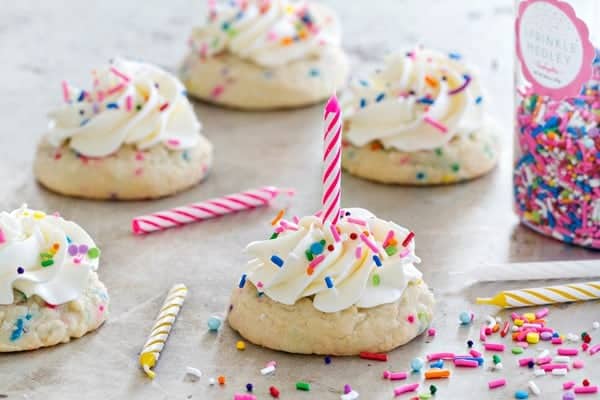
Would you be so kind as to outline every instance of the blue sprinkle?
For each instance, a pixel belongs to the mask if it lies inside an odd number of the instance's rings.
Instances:
[[[246,280],[247,276],[246,274],[243,274],[240,280],[239,284],[239,288],[244,288],[245,284],[246,284]]]
[[[320,71],[316,68],[311,68],[309,71],[309,75],[312,77],[316,77],[320,75]]]
[[[83,126],[87,124],[90,120],[89,117],[88,119],[84,119],[80,124],[80,126]]]
[[[378,102],[382,101],[385,97],[385,93],[380,93],[375,99],[376,102]]]
[[[331,357],[329,356],[325,356],[324,359],[325,364],[330,364],[331,362]]]
[[[365,98],[361,98],[360,101],[360,107],[362,108],[366,107],[367,103],[367,100]]]
[[[528,399],[529,397],[529,393],[523,390],[519,390],[517,391],[516,391],[514,396],[516,400],[517,399]]]
[[[424,172],[419,172],[416,174],[416,178],[419,180],[420,180],[424,179],[426,175],[425,174]]]
[[[331,289],[332,287],[333,289],[334,285],[332,278],[328,276],[326,276],[325,279],[324,279],[327,286],[327,288]]]
[[[434,100],[430,98],[426,97],[422,97],[417,100],[417,103],[430,105],[434,104]]]
[[[483,97],[482,96],[478,96],[475,100],[476,105],[477,104],[481,104],[483,100]]]
[[[444,365],[444,361],[443,360],[439,360],[430,364],[430,368],[434,368],[443,369]]]
[[[182,90],[181,92],[182,96],[187,97],[188,93],[187,94],[187,90]]]
[[[186,161],[190,161],[190,158],[188,150],[184,150],[182,153],[182,158]]]
[[[283,259],[276,255],[272,255],[270,260],[271,260],[272,263],[281,268],[282,267],[284,263]]]
[[[369,86],[369,83],[365,80],[359,80],[359,84],[362,86],[367,87]]]
[[[314,255],[318,255],[322,253],[324,250],[324,246],[323,244],[319,242],[314,242],[316,243],[311,244],[310,248],[310,252]]]
[[[380,256],[374,255],[373,257],[373,261],[374,261],[377,267],[381,267],[382,265],[382,263],[379,257]]]
[[[106,104],[106,108],[109,109],[117,109],[119,108],[118,104],[113,102],[114,103],[110,103]]]
[[[69,244],[72,243],[72,239],[68,236],[66,236],[66,239]]]
[[[12,332],[10,338],[11,341],[15,341],[21,337],[24,331],[24,323],[23,319],[20,318],[15,321],[15,328]]]
[[[473,357],[463,356],[459,356],[454,359],[460,359],[473,361],[477,361],[479,366],[483,365],[484,361],[485,360],[481,357]]]
[[[82,90],[78,98],[77,99],[78,102],[80,102],[84,100],[86,92]]]
[[[31,320],[32,316],[29,312],[27,315],[26,313],[25,319],[27,320]]]
[[[208,319],[207,323],[208,327],[209,330],[214,332],[219,330],[220,327],[222,322],[221,318],[220,318],[216,316],[212,316]]]
[[[450,52],[448,55],[450,59],[456,60],[460,60],[462,57],[463,56],[459,53],[455,52]]]
[[[228,22],[224,22],[222,25],[222,29],[226,31],[229,29],[230,25]]]

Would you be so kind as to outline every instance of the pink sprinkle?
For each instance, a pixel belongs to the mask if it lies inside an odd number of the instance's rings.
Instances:
[[[137,176],[139,176],[143,174],[143,168],[137,168],[134,170],[134,174]]]
[[[375,253],[378,254],[379,252],[379,251],[375,244],[363,233],[361,233],[360,236],[361,240]]]
[[[126,75],[113,66],[113,67],[110,68],[111,72],[126,82],[130,82],[130,78]]]
[[[486,331],[486,326],[484,325],[482,325],[480,329],[480,341],[485,342],[487,338]]]
[[[285,229],[282,227],[280,226],[276,228],[275,231],[276,233],[280,233],[284,232]]]
[[[518,314],[515,312],[514,311],[511,315],[511,318],[513,321],[518,319],[522,319],[522,317]]]
[[[167,144],[172,145],[170,146],[174,146],[176,147],[180,145],[180,141],[177,139],[169,139],[168,141],[167,139]]]
[[[485,350],[490,351],[499,352],[503,352],[505,349],[505,345],[500,343],[485,343],[484,346]]]
[[[125,88],[125,84],[122,83],[118,85],[108,90],[107,90],[106,94],[110,96],[120,91]],[[99,92],[99,96],[101,92]],[[102,101],[101,99],[100,101]]]
[[[546,371],[546,372],[551,371],[555,369],[565,369],[569,370],[569,367],[565,364],[545,364],[540,367]]]
[[[489,389],[495,389],[506,385],[506,379],[502,378],[500,379],[499,379],[488,382],[488,385]]]
[[[557,349],[557,355],[568,356],[574,356],[578,355],[579,351],[578,349],[574,348],[561,348]]]
[[[144,156],[143,152],[138,151],[135,156],[136,160],[140,161],[144,160]]]
[[[271,31],[270,30],[267,34],[267,39],[270,41],[275,41],[277,38],[277,34],[275,32]]]
[[[125,100],[126,108],[127,111],[131,111],[133,107],[133,99],[131,95],[128,95]]]
[[[552,337],[551,343],[554,345],[559,345],[563,343],[562,338],[560,337],[554,337],[553,339]]]
[[[577,394],[593,394],[598,392],[598,386],[583,386],[579,387],[575,387],[573,391]]]
[[[104,305],[99,305],[99,307],[98,307],[100,312],[104,312],[105,308]]]
[[[81,262],[81,258],[77,257],[75,257],[74,259],[73,257],[73,262],[76,264],[80,264]]]
[[[334,225],[330,225],[330,230],[334,239],[335,242],[340,242],[341,240],[341,238],[338,231],[336,226]]]
[[[358,260],[359,259],[362,257],[362,246],[358,246],[355,250],[355,256]]]
[[[562,386],[564,390],[569,390],[573,388],[576,384],[576,383],[572,381],[567,381],[569,382],[564,382]]]
[[[413,314],[409,314],[407,317],[407,321],[411,324],[413,324],[415,321],[415,316]]]
[[[589,354],[592,355],[593,355],[599,352],[600,352],[600,344],[596,345],[591,348],[590,347]]]
[[[407,378],[408,374],[405,372],[396,372],[384,371],[383,376],[385,379],[394,380],[403,380]]]
[[[454,359],[454,365],[457,367],[473,368],[477,368],[479,365],[478,361],[458,358],[459,359]]]
[[[299,230],[299,227],[297,225],[283,219],[279,222],[281,226],[282,227],[287,230],[291,230],[295,231]]]
[[[355,225],[365,226],[367,225],[366,221],[361,219],[350,217],[349,216],[346,220],[350,223],[357,224]]]
[[[406,248],[399,253],[400,258],[403,258],[407,256],[410,252],[411,251],[407,248]]]
[[[265,365],[268,367],[272,366],[275,367],[277,366],[277,362],[273,360],[271,361],[270,361]]]
[[[474,349],[471,349],[469,352],[469,354],[473,357],[478,358],[482,356],[482,355],[483,354],[478,351]]]
[[[424,122],[425,122],[437,129],[442,133],[447,133],[448,131],[447,127],[438,121],[428,116],[423,117]]]
[[[62,88],[63,98],[65,102],[69,102],[70,100],[70,94],[68,85],[66,81],[62,81],[61,86],[62,84]]]
[[[581,360],[574,360],[572,364],[573,368],[578,369],[582,369],[584,366],[584,362]]]
[[[444,360],[452,360],[456,357],[454,353],[446,352],[442,352],[440,353],[436,353],[428,354],[426,357],[428,361],[436,361],[441,359]]]
[[[211,96],[215,98],[220,96],[223,92],[224,90],[224,86],[220,85],[214,87],[211,93]]]
[[[543,308],[535,313],[535,315],[537,319],[541,319],[545,317],[549,314],[549,309],[547,308]]]
[[[325,255],[321,254],[313,259],[309,264],[309,268],[312,269],[316,268],[324,259],[325,257]]]
[[[429,328],[427,332],[427,335],[430,337],[434,337],[436,334],[436,330],[433,328]]]
[[[415,384],[411,384],[398,387],[394,389],[394,396],[399,396],[406,393],[413,392],[417,390],[419,386],[419,383],[413,383]]]
[[[292,220],[295,224],[299,224],[300,220],[301,219],[297,216],[293,216],[292,219]],[[332,235],[334,236],[334,240],[337,242],[340,240],[336,240],[335,235],[332,230]],[[337,236],[338,239],[340,239],[339,234]],[[337,233],[337,229],[336,232],[334,233]],[[333,227],[332,225],[331,227]]]
[[[538,365],[541,365],[548,364],[552,362],[552,357],[547,356],[549,357],[545,357],[539,358],[536,360],[536,364]]]
[[[2,229],[0,227],[0,245],[5,243],[6,242],[6,238],[4,233]]]
[[[383,245],[384,248],[388,246],[389,242],[393,239],[394,235],[394,231],[392,230],[390,230],[386,236],[386,237],[382,245]]]
[[[529,366],[527,365],[531,362],[534,362],[534,359],[531,357],[525,357],[527,358],[522,358],[518,360],[518,362],[519,366],[523,367],[524,366]]]

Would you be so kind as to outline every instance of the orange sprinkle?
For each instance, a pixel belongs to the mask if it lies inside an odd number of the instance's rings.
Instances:
[[[519,332],[516,332],[512,334],[512,340],[514,341],[518,341],[518,338],[520,334]]]
[[[293,43],[293,38],[289,37],[285,37],[281,39],[280,43],[285,46],[289,45]]]
[[[307,271],[307,273],[310,277],[314,272],[314,268],[310,267],[308,267],[306,273]]]
[[[436,88],[438,85],[438,81],[432,77],[430,76],[425,76],[425,80],[428,85],[434,88]]]
[[[375,141],[370,144],[370,146],[371,150],[376,151],[384,149],[380,142],[376,141]]]
[[[369,232],[365,230],[364,232],[363,230],[363,234],[368,237],[369,236]]]
[[[218,376],[217,380],[220,385],[224,385],[226,381],[226,378],[223,376]]]
[[[394,246],[398,244],[397,239],[396,241],[395,237],[391,239],[388,243],[389,245]]]
[[[434,370],[429,370],[425,371],[425,379],[439,379],[448,378],[450,375],[450,371],[446,369],[441,369],[443,370],[437,369],[432,369]]]
[[[305,29],[303,29],[298,32],[299,39],[306,39],[308,36],[308,31]]]
[[[55,249],[53,250],[58,251],[60,249],[60,245],[59,243],[55,243],[52,245],[52,249]]]
[[[281,209],[276,216],[271,222],[271,225],[274,226],[282,219],[285,213],[285,209]]]

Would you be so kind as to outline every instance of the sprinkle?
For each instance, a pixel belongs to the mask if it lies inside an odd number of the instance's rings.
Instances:
[[[517,390],[519,391],[516,391],[514,396],[516,400],[517,399],[528,399],[529,397],[528,392],[521,390]]]
[[[51,259],[41,260],[41,266],[44,267],[48,267],[53,265],[54,263],[55,262]]]
[[[408,247],[408,246],[415,236],[415,233],[413,232],[409,232],[409,233],[403,241],[402,244],[403,247]]]
[[[329,276],[327,276],[324,278],[327,288],[331,289],[334,288],[334,284],[332,278]]]
[[[375,243],[370,240],[364,233],[362,233],[360,234],[360,238],[374,253],[378,254],[379,253],[378,249],[375,244]]]
[[[367,226],[367,222],[364,220],[357,218],[351,217],[346,218],[347,222],[362,226]]]
[[[366,107],[367,103],[367,100],[365,98],[361,98],[359,103],[360,107],[361,108],[362,108]]]
[[[306,391],[310,391],[310,384],[307,382],[303,381],[299,381],[297,382],[296,383],[296,389],[299,390]]]
[[[169,103],[167,102],[166,102],[159,107],[159,111],[161,112],[165,110],[169,107]]]
[[[376,102],[381,102],[385,97],[385,93],[381,93],[377,95],[375,99]]]
[[[395,397],[407,393],[413,392],[417,390],[419,386],[419,383],[414,383],[395,388],[393,392]]]
[[[243,274],[241,277],[240,281],[238,286],[239,286],[240,290],[242,288],[244,288],[246,282],[247,274]]]
[[[211,316],[207,321],[207,325],[209,330],[214,332],[218,331],[222,323],[222,319],[220,317],[216,316]]]
[[[332,361],[330,356],[325,356],[324,359],[324,363],[327,365],[329,365],[331,362]]]
[[[442,352],[440,353],[436,353],[428,354],[426,357],[428,361],[434,361],[438,360],[443,359],[451,360],[455,358],[455,354],[454,353],[446,352]]]
[[[269,388],[269,392],[272,397],[274,398],[278,398],[280,393],[278,389],[274,386],[270,386]]]
[[[529,382],[528,380],[528,386],[531,392],[537,396],[538,396],[541,394],[541,390],[540,389],[535,382],[530,380]]]
[[[382,263],[379,257],[380,256],[374,255],[373,256],[373,260],[377,267],[381,267],[382,265]]]
[[[573,389],[574,393],[579,394],[593,394],[598,392],[598,386],[585,386],[581,387],[576,387]]]
[[[506,379],[502,378],[500,379],[499,379],[488,382],[488,385],[489,389],[495,389],[506,385]]]
[[[186,375],[189,376],[193,377],[196,380],[200,379],[202,375],[202,373],[199,369],[192,367],[188,366],[187,368],[186,366]]]
[[[382,361],[384,362],[388,360],[387,354],[383,353],[362,352],[360,352],[359,355],[360,358],[369,360],[378,361]]]
[[[472,312],[464,311],[459,314],[459,320],[462,325],[466,325],[471,324],[474,318],[474,314]]]
[[[275,370],[275,366],[273,365],[267,365],[266,367],[260,370],[261,375],[265,376],[266,375],[273,373]]]
[[[579,352],[578,349],[574,348],[560,348],[557,350],[557,354],[563,356],[574,356],[578,355]]]
[[[216,98],[220,96],[223,92],[225,88],[222,85],[218,85],[214,87],[211,92],[211,97]]]
[[[330,230],[334,239],[335,242],[338,243],[341,241],[341,238],[338,231],[336,226],[332,225],[330,225]]]
[[[312,77],[316,77],[320,75],[320,73],[319,69],[315,68],[311,68],[309,71],[309,75]]]
[[[314,242],[316,243],[311,244],[310,248],[310,252],[314,255],[318,255],[320,254],[324,251],[324,247],[322,243],[318,242]]]
[[[438,84],[438,81],[434,78],[428,75],[426,76],[425,77],[425,82],[430,86],[434,88],[437,88]]]
[[[411,324],[413,324],[415,321],[415,316],[413,314],[409,314],[407,317],[407,321]]]
[[[440,369],[436,369],[432,370],[429,370],[425,371],[424,375],[426,380],[435,379],[445,379],[450,377],[450,371],[446,369],[438,370]]]
[[[503,352],[505,349],[505,345],[500,343],[492,343],[486,342],[484,345],[485,350],[490,351]]]
[[[448,94],[451,95],[455,95],[465,90],[469,85],[472,79],[471,78],[469,75],[464,75],[464,83],[455,89],[448,91]]]
[[[226,383],[226,379],[225,376],[218,376],[217,378],[217,382],[221,385],[223,385]]]
[[[380,282],[381,282],[380,277],[378,274],[373,274],[372,281],[373,286],[379,286]]]
[[[360,259],[362,256],[362,246],[357,246],[355,250],[355,257],[356,259]]]
[[[313,269],[317,267],[325,258],[325,255],[319,255],[319,256],[313,259],[309,264],[309,269]]]
[[[126,75],[113,66],[110,69],[110,71],[118,77],[125,81],[125,82],[129,82],[130,80],[130,78]]]
[[[276,266],[280,268],[283,267],[284,263],[283,259],[276,255],[272,255],[270,259],[272,263],[276,265]]]
[[[421,371],[425,364],[423,359],[419,358],[414,358],[411,362],[410,364],[412,371],[417,372]]]
[[[100,254],[100,250],[98,248],[94,247],[95,248],[90,248],[87,253],[87,255],[90,259],[94,259],[98,258]]]
[[[438,121],[428,116],[423,117],[423,121],[434,127],[442,133],[447,133],[448,129],[445,125]]]
[[[276,216],[271,222],[272,227],[273,226],[277,225],[278,222],[282,219],[285,214],[285,209],[281,209]]]
[[[62,87],[63,98],[65,102],[70,102],[70,94],[69,87],[66,81],[62,81],[61,85]]]

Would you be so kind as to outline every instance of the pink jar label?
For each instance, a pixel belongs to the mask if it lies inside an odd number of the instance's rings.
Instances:
[[[583,84],[590,79],[592,72],[592,65],[595,55],[594,47],[589,39],[589,32],[585,23],[577,17],[574,10],[568,3],[558,0],[524,0],[519,7],[515,28],[516,32],[516,51],[525,78],[533,87],[534,92],[557,99],[578,95]]]

